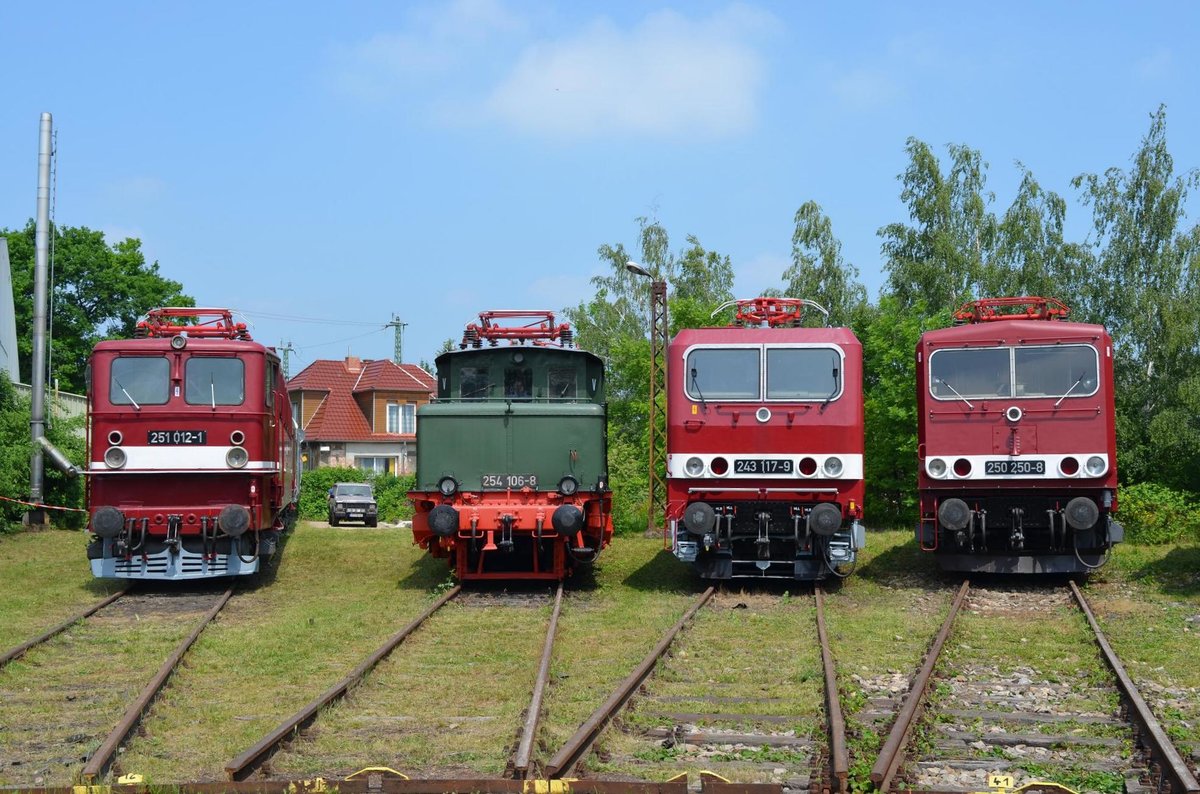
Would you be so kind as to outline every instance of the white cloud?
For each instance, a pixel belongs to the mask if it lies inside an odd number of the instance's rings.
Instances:
[[[670,10],[650,14],[630,30],[622,30],[606,19],[595,21],[579,34],[530,46],[520,56],[514,68],[494,89],[485,105],[493,116],[518,130],[551,138],[634,134],[664,137],[727,137],[751,128],[756,121],[758,96],[764,73],[763,59],[749,41],[768,27],[771,18],[748,7],[733,6],[708,18],[694,21]]]
[[[452,3],[434,5],[414,11],[406,28],[401,31],[380,33],[354,45],[336,47],[333,52],[332,81],[338,90],[361,100],[372,101],[386,100],[396,93],[419,85],[433,77],[440,77],[468,63],[475,54],[475,49],[493,38],[517,34],[524,30],[524,22],[497,0],[456,0]]]

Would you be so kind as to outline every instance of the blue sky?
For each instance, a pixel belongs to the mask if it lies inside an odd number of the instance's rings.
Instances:
[[[1082,238],[1091,219],[1068,182],[1079,173],[1127,166],[1158,105],[1168,106],[1168,138],[1178,169],[1200,166],[1200,3],[731,3],[517,2],[510,0],[315,3],[293,2],[8,3],[0,12],[0,71],[7,77],[0,107],[0,226],[18,227],[35,214],[38,118],[51,111],[58,134],[57,221],[104,230],[110,241],[136,235],[148,256],[202,304],[242,308],[259,341],[294,344],[293,373],[317,358],[392,356],[391,314],[405,320],[404,358],[416,363],[485,308],[564,308],[588,297],[602,242],[636,248],[637,216],[657,217],[680,249],[688,234],[733,259],[740,297],[777,285],[789,261],[794,212],[807,199],[820,202],[873,297],[882,281],[878,228],[906,217],[898,195],[906,138],[915,135],[944,155],[946,143],[963,143],[983,152],[998,212],[1012,200],[1022,161],[1043,184],[1069,198],[1068,226]]]

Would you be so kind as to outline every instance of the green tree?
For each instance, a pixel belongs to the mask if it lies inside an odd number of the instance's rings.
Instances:
[[[1154,481],[1191,490],[1200,490],[1200,320],[1200,224],[1186,225],[1188,193],[1200,183],[1200,173],[1193,169],[1177,174],[1167,145],[1165,109],[1161,107],[1152,115],[1150,127],[1128,170],[1113,167],[1100,174],[1082,174],[1072,182],[1094,213],[1090,260],[1075,272],[1074,290],[1079,294],[1082,317],[1105,325],[1113,336],[1118,418],[1118,446],[1122,477],[1129,481]]]
[[[834,325],[851,325],[867,305],[866,289],[860,282],[858,269],[844,260],[841,253],[841,243],[833,234],[831,221],[815,201],[807,201],[796,211],[792,243],[792,264],[783,274],[785,285],[783,292],[785,296],[813,300],[829,310],[829,324]]]
[[[86,360],[96,342],[106,339],[131,336],[139,318],[149,309],[165,305],[194,306],[194,300],[183,293],[181,283],[162,277],[157,262],[147,265],[138,239],[128,238],[111,245],[105,241],[103,233],[83,227],[57,227],[53,229],[54,281],[51,296],[52,341],[50,378],[57,378],[63,389],[80,393],[85,390],[84,375]],[[21,230],[0,230],[0,235],[8,239],[13,284],[20,373],[27,379],[31,373],[35,228],[32,220]]]
[[[995,244],[997,220],[987,207],[995,197],[986,190],[986,164],[978,151],[959,145],[948,146],[950,158],[948,173],[943,173],[941,164],[928,145],[912,137],[905,146],[911,162],[900,178],[902,186],[901,198],[908,208],[910,224],[899,222],[886,225],[880,230],[889,290],[907,308],[922,302],[932,310],[954,307],[978,291]]]

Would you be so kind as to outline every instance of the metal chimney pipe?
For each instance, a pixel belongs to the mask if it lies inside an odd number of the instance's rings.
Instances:
[[[40,124],[36,223],[35,228],[36,254],[34,276],[31,392],[31,437],[33,449],[31,459],[30,492],[31,501],[41,502],[43,498],[43,448],[39,441],[45,432],[45,388],[46,384],[48,279],[50,220],[49,222],[52,118],[50,113],[42,113]]]

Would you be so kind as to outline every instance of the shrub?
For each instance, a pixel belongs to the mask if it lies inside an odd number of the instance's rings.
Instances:
[[[412,507],[407,498],[407,493],[415,483],[413,475],[396,476],[385,474],[376,475],[354,467],[326,467],[304,472],[301,480],[300,517],[307,520],[324,520],[327,516],[327,496],[329,488],[339,482],[370,482],[373,486],[378,508],[378,517],[380,521],[392,523],[412,518]]]
[[[1125,527],[1128,541],[1145,544],[1159,544],[1200,540],[1200,502],[1195,494],[1152,483],[1141,483],[1120,489],[1118,518]]]
[[[32,446],[30,435],[30,400],[16,391],[6,377],[0,377],[0,494],[11,499],[27,500],[29,495],[30,465]],[[72,479],[55,469],[47,456],[44,460],[43,503],[72,508],[83,508],[84,497],[82,477]],[[79,432],[83,418],[56,419],[48,425],[45,436],[78,466],[86,467],[85,440]],[[22,515],[30,508],[16,502],[0,501],[0,532],[21,530]],[[82,512],[51,510],[48,518],[54,526],[77,529],[84,525],[86,516]]]

